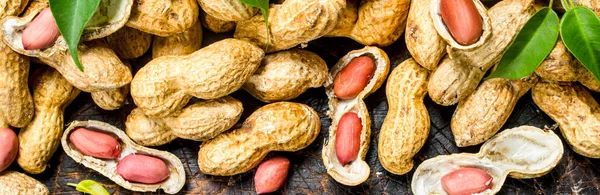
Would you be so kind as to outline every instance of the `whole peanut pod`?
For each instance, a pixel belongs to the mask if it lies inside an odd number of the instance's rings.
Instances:
[[[437,67],[440,60],[446,53],[445,49],[447,45],[445,41],[438,34],[433,23],[433,20],[430,14],[430,8],[431,0],[419,0],[417,1],[412,1],[408,16],[405,37],[407,48],[411,55],[418,64],[429,70],[433,70]]]
[[[17,136],[14,131],[8,128],[2,127],[0,127],[0,172],[4,171],[4,170],[10,166],[16,157],[18,150],[18,140]]]
[[[590,90],[596,92],[600,92],[600,83],[596,80],[594,76],[591,72],[587,70],[583,70],[583,71],[582,75],[578,78],[578,82]],[[579,63],[578,61],[579,66],[583,66]]]
[[[30,64],[30,59],[15,52],[2,41],[0,41],[0,78],[3,78],[0,84],[0,118],[4,118],[5,122],[15,127],[22,127],[31,121],[34,113],[34,105],[28,85],[28,79]]]
[[[127,27],[131,27],[147,33],[159,36],[171,36],[180,33],[193,26],[197,21],[199,13],[199,9],[196,0],[180,0],[176,1],[168,0],[136,0],[136,2],[131,9],[131,15],[126,23]]]
[[[322,86],[326,78],[328,70],[326,62],[316,54],[309,51],[297,49],[283,51],[268,55],[263,59],[260,66],[242,87],[246,91],[256,98],[264,102],[284,101],[296,98],[310,88],[317,88]]]
[[[469,96],[465,100],[460,102],[451,120],[451,127],[457,147],[473,146],[483,143],[497,133],[507,120],[514,109],[518,101],[537,81],[537,76],[531,76],[520,80],[511,80],[500,78],[496,78],[483,81],[481,85]]]
[[[40,174],[46,169],[46,165],[60,144],[60,137],[62,134],[64,119],[63,115],[65,107],[71,103],[76,98],[80,91],[72,86],[68,81],[52,68],[45,67],[38,70],[32,77],[33,99],[35,107],[35,115],[32,121],[26,126],[22,128],[19,134],[19,153],[17,159],[18,164],[27,172],[33,174]]]
[[[226,21],[240,21],[247,20],[254,16],[258,11],[258,9],[250,6],[237,0],[197,0],[201,8],[209,15],[219,20]]]
[[[200,49],[202,42],[202,26],[198,20],[193,26],[184,31],[184,32],[167,37],[156,37],[152,45],[152,58],[157,58],[163,56],[177,56],[188,55]]]
[[[573,150],[577,153],[590,158],[600,158],[600,135],[597,128],[600,124],[600,106],[586,89],[575,83],[571,83],[557,84],[540,82],[533,87],[532,92],[533,99],[536,105],[557,123],[564,137]]]
[[[40,195],[48,195],[50,194],[46,186],[40,182],[35,179],[30,177],[25,174],[14,171],[5,171],[0,173],[0,194],[5,194],[9,195],[13,194]]]
[[[140,145],[147,146],[159,146],[170,142],[178,137],[180,138],[198,141],[205,141],[213,138],[234,126],[236,122],[240,119],[243,109],[242,103],[238,100],[228,96],[218,99],[202,101],[197,103],[192,104],[168,117],[162,118],[151,118],[145,115],[138,109],[134,109],[127,118],[126,124],[126,132],[130,138]]]
[[[124,59],[132,59],[137,58],[143,55],[151,47],[153,35],[138,30],[133,28],[125,27],[112,34],[106,37],[106,41],[110,48],[116,53],[119,58]]]
[[[201,21],[202,26],[203,26],[209,30],[216,33],[221,33],[228,32],[234,30],[236,26],[236,22],[232,21],[226,21],[220,20],[212,16],[207,14],[202,10],[200,10],[200,16],[199,21]]]
[[[413,167],[412,157],[422,148],[429,134],[430,126],[430,119],[427,110],[423,101],[426,94],[426,88],[428,80],[428,71],[419,65],[412,59],[408,59],[397,66],[391,73],[388,79],[386,90],[387,98],[389,109],[380,131],[378,145],[378,154],[379,160],[385,169],[394,174],[401,175],[410,171]]]
[[[257,110],[244,121],[242,127],[220,135],[211,140],[204,142],[201,146],[198,155],[198,165],[201,171],[205,174],[223,176],[227,176],[239,174],[246,172],[257,166],[267,155],[271,151],[283,151],[294,152],[302,149],[310,145],[316,138],[320,131],[320,120],[318,115],[315,110],[308,106],[303,104],[287,102],[279,102],[266,105]]]
[[[120,108],[125,102],[130,91],[130,85],[126,85],[120,88],[110,89],[101,91],[93,92],[91,94],[92,99],[97,106],[105,110],[115,110]],[[129,68],[131,73],[131,67],[130,63],[125,61],[124,64]]]
[[[568,50],[561,40],[559,40],[554,48],[551,52],[535,71],[535,72],[541,79],[560,82],[575,82],[583,73],[584,75],[585,68],[578,63],[578,62]]]
[[[247,42],[234,39],[227,39],[214,43],[187,56],[164,56],[151,61],[138,71],[131,83],[131,94],[136,105],[147,115],[151,117],[166,117],[183,108],[193,96],[202,99],[216,99],[227,95],[239,89],[256,70],[264,56],[264,52],[259,48]]]

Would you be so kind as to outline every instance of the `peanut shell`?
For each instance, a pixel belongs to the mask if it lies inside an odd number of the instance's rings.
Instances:
[[[310,88],[317,88],[322,86],[325,81],[328,71],[326,62],[316,54],[308,51],[298,49],[288,50],[268,55],[264,58],[259,68],[247,81],[242,88],[256,98],[264,102],[284,101],[296,98]]]
[[[249,19],[255,15],[259,10],[244,3],[238,0],[197,0],[202,9],[209,15],[219,20],[226,21],[241,21]]]
[[[23,56],[15,52],[9,47],[4,42],[0,41],[0,78],[4,78],[0,85],[0,118],[2,118],[13,127],[22,127],[29,123],[33,117],[34,111],[34,105],[28,85],[28,78],[30,65],[30,61],[27,56]]]
[[[478,12],[482,19],[483,24],[482,28],[483,32],[478,41],[470,45],[462,45],[457,42],[452,36],[446,25],[443,20],[441,14],[441,0],[430,0],[430,15],[433,20],[434,26],[438,33],[446,42],[452,50],[464,50],[468,51],[480,47],[490,39],[492,32],[496,32],[492,26],[494,23],[490,19],[492,16],[491,12],[489,15],[486,7],[478,0],[472,0],[476,7]],[[451,55],[454,53],[448,53]],[[509,39],[512,40],[512,38]]]
[[[236,26],[236,22],[230,21],[226,21],[220,20],[212,16],[207,14],[202,10],[200,10],[200,19],[199,19],[204,27],[213,32],[217,33],[221,33],[228,32],[234,30]]]
[[[433,70],[437,67],[440,60],[446,53],[445,47],[446,49],[447,43],[438,34],[433,23],[433,20],[430,14],[430,8],[431,0],[421,0],[417,1],[412,1],[410,10],[408,16],[405,37],[407,48],[411,55],[418,64],[429,70]]]
[[[129,190],[139,192],[155,192],[161,189],[166,193],[171,194],[177,194],[183,187],[186,180],[183,165],[178,157],[168,152],[144,147],[136,144],[131,140],[127,136],[123,131],[109,124],[98,121],[93,121],[74,121],[66,128],[61,140],[62,147],[67,155],[77,162],[100,173],[122,187]],[[154,184],[147,184],[128,182],[116,172],[118,161],[130,154],[143,154],[159,158],[167,164],[171,175],[164,181]],[[116,137],[120,141],[122,151],[119,159],[101,159],[85,155],[78,151],[69,141],[70,132],[80,127],[108,134]]]
[[[168,117],[162,118],[150,118],[144,115],[138,109],[134,109],[131,114],[127,117],[126,126],[126,132],[130,138],[140,145],[147,146],[157,146],[165,144],[173,140],[177,137],[197,141],[205,141],[213,138],[234,126],[241,116],[243,109],[242,103],[236,99],[228,96],[213,100],[208,100],[195,103]]]
[[[370,168],[365,159],[369,147],[371,131],[371,123],[368,110],[363,100],[370,94],[376,91],[384,82],[389,72],[390,62],[386,53],[382,50],[376,47],[368,46],[362,49],[351,51],[340,59],[331,69],[324,86],[329,99],[329,107],[328,116],[332,119],[332,123],[329,129],[329,136],[323,147],[322,154],[322,158],[328,174],[339,183],[350,186],[355,186],[360,184],[368,179],[370,172]],[[367,86],[353,99],[345,100],[339,99],[335,96],[333,88],[334,80],[342,69],[353,59],[365,55],[375,59],[376,68],[374,73]],[[361,120],[362,126],[360,138],[360,148],[357,159],[350,163],[344,166],[339,161],[336,154],[336,134],[339,121],[342,116],[349,112],[355,112]]]
[[[380,131],[378,145],[378,158],[384,168],[394,174],[401,175],[410,171],[413,167],[412,157],[423,147],[429,134],[430,126],[430,120],[428,112],[423,101],[427,91],[428,71],[419,65],[412,59],[408,59],[397,66],[389,76],[386,88],[386,92],[389,109]]]
[[[136,0],[136,2],[132,8],[129,20],[126,24],[129,27],[131,27],[147,33],[159,36],[171,36],[180,33],[193,26],[196,22],[198,18],[199,10],[197,2],[194,0],[179,0],[175,1],[171,0]]]
[[[29,1],[30,0],[4,0],[0,1],[0,18],[3,18],[7,16],[16,16],[23,12],[27,5]]]
[[[101,0],[99,5],[96,11],[85,27],[81,38],[83,41],[87,41],[106,37],[114,33],[120,29],[125,26],[130,17],[132,8],[134,5],[134,0]]]
[[[152,57],[157,58],[163,56],[176,56],[187,55],[199,50],[202,44],[202,27],[199,20],[192,27],[188,29],[181,33],[167,37],[156,37],[152,45]]]
[[[141,56],[151,47],[152,43],[152,35],[143,32],[133,28],[128,27],[124,27],[107,37],[106,41],[110,48],[122,59],[132,59],[137,58]]]
[[[40,182],[35,179],[30,177],[25,174],[14,171],[8,170],[0,173],[0,194],[11,195],[15,194],[32,195],[48,195],[50,194],[46,186]]]
[[[315,110],[308,106],[303,104],[287,102],[279,102],[266,105],[258,109],[244,121],[242,127],[220,135],[211,140],[204,142],[201,146],[198,155],[198,165],[200,170],[205,174],[211,175],[226,176],[240,174],[248,171],[257,166],[267,155],[271,151],[281,151],[294,152],[305,148],[311,144],[316,138],[320,131],[320,120],[318,115]]]
[[[585,70],[567,49],[561,40],[559,40],[553,50],[539,66],[534,72],[543,79],[552,81],[561,82],[575,82],[582,75]]]
[[[586,69],[587,70],[583,70],[583,74],[578,78],[578,82],[590,90],[596,92],[600,92],[600,85],[591,72]],[[578,62],[579,66],[584,66],[579,63]]]

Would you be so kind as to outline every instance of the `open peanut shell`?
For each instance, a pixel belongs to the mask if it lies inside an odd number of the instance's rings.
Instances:
[[[324,85],[329,99],[329,117],[333,119],[329,131],[329,137],[323,148],[322,154],[322,158],[328,174],[338,182],[350,186],[355,186],[360,184],[367,180],[370,174],[370,167],[364,160],[368,151],[370,140],[370,131],[371,123],[367,107],[363,101],[365,97],[374,92],[383,84],[389,72],[390,66],[390,62],[386,53],[382,50],[376,47],[367,46],[363,49],[352,51],[340,59],[332,68]],[[366,87],[355,98],[346,100],[338,99],[334,93],[334,80],[342,69],[347,66],[352,59],[365,55],[371,57],[375,62],[375,69],[374,73]],[[335,144],[338,124],[342,116],[349,112],[355,112],[361,120],[362,127],[360,138],[360,147],[357,159],[345,166],[340,163],[337,157]]]
[[[563,155],[563,145],[559,137],[552,131],[542,130],[538,128],[530,126],[522,126],[515,128],[503,131],[485,143],[481,148],[480,152],[475,154],[469,153],[465,153],[446,155],[441,155],[423,162],[416,170],[413,177],[411,186],[412,190],[415,195],[437,194],[442,195],[447,194],[444,190],[441,183],[441,178],[447,174],[459,169],[468,167],[481,169],[492,177],[491,188],[477,194],[495,194],[500,190],[507,176],[518,179],[533,178],[541,176],[547,173],[555,167],[559,162]]]
[[[73,121],[65,131],[61,140],[61,144],[67,155],[77,162],[85,166],[94,170],[107,177],[117,184],[129,190],[141,192],[154,192],[160,189],[169,194],[174,194],[180,191],[184,185],[186,180],[185,172],[182,164],[178,157],[170,153],[137,145],[132,140],[128,138],[125,132],[109,124],[98,121],[91,121]],[[117,165],[119,160],[130,154],[144,154],[156,157],[162,159],[167,165],[170,171],[170,176],[165,180],[159,183],[153,184],[147,184],[135,183],[127,181],[117,173]],[[101,159],[85,155],[78,151],[68,140],[71,131],[81,127],[91,130],[112,135],[118,139],[121,145],[121,155],[119,159]]]
[[[487,8],[478,0],[472,0],[476,7],[478,12],[482,19],[483,25],[483,32],[481,36],[478,41],[470,45],[462,45],[455,41],[443,20],[441,16],[441,9],[440,5],[441,0],[431,0],[430,7],[430,15],[433,21],[435,28],[440,36],[448,43],[450,47],[460,50],[470,50],[478,47],[482,45],[490,38],[492,33],[491,22],[487,12]]]

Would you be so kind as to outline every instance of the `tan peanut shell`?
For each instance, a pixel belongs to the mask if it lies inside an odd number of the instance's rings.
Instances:
[[[229,130],[240,119],[243,109],[242,103],[238,100],[228,96],[218,99],[202,101],[192,104],[168,117],[162,118],[150,118],[146,116],[138,109],[134,109],[127,118],[126,124],[126,133],[132,140],[141,145],[146,146],[157,146],[165,144],[173,140],[177,137],[197,141],[205,141],[213,138],[225,131]]]
[[[64,109],[76,98],[80,91],[71,85],[54,69],[47,67],[43,67],[33,74],[31,82],[33,90],[33,99],[35,107],[35,115],[31,122],[20,130],[19,136],[19,150],[17,158],[18,164],[27,172],[33,174],[41,174],[46,168],[49,160],[59,146],[62,130],[64,123]]]
[[[187,56],[166,56],[154,59],[139,70],[131,83],[131,94],[136,105],[147,115],[151,117],[166,117],[183,108],[193,96],[202,99],[213,99],[225,96],[239,89],[256,70],[264,56],[263,50],[247,42],[234,39],[227,39],[214,43]]]
[[[137,58],[141,56],[151,47],[152,43],[152,35],[138,30],[133,28],[128,27],[124,27],[112,34],[107,37],[106,41],[110,48],[122,59],[132,59]]]
[[[600,158],[600,134],[597,133],[597,127],[600,126],[600,106],[587,90],[578,84],[574,83],[569,83],[557,84],[540,82],[533,87],[532,92],[532,96],[535,104],[558,124],[563,136],[574,151],[577,153],[590,158]]]
[[[86,167],[94,170],[113,181],[118,185],[128,190],[140,192],[155,192],[161,189],[168,194],[176,194],[182,189],[186,181],[185,171],[182,163],[178,157],[168,152],[144,147],[136,144],[128,138],[125,132],[109,124],[103,122],[89,120],[91,121],[74,121],[66,128],[61,140],[62,147],[66,154],[76,162]],[[155,184],[148,184],[136,183],[127,181],[116,172],[118,161],[127,156],[135,154],[142,154],[156,157],[164,161],[168,168],[170,173],[169,177],[165,180]],[[121,150],[121,154],[119,159],[101,159],[85,155],[77,150],[69,140],[70,133],[80,127],[99,132],[111,135],[117,138],[120,144]]]
[[[175,1],[171,0],[136,0],[136,2],[132,8],[131,15],[128,22],[125,24],[129,27],[135,28],[147,33],[159,36],[169,36],[180,33],[191,27],[198,20],[199,10],[196,0],[179,0]]]
[[[14,171],[6,170],[8,171],[0,172],[0,194],[11,195],[21,194],[26,195],[48,195],[50,194],[46,186],[40,182],[35,179],[30,177],[25,174]]]
[[[202,44],[203,33],[202,32],[202,26],[198,20],[194,25],[183,32],[178,34],[167,37],[155,37],[154,41],[152,44],[152,58],[157,58],[163,56],[176,56],[187,55],[199,50]]]
[[[478,41],[470,45],[462,45],[457,42],[452,36],[441,16],[441,0],[430,0],[430,15],[433,20],[433,23],[438,33],[446,42],[452,49],[459,50],[472,50],[476,48],[480,47],[489,40],[493,32],[497,32],[492,28],[493,22],[489,19],[493,16],[490,13],[488,16],[488,12],[486,8],[481,2],[480,0],[472,0],[476,7],[478,12],[482,19],[483,24],[482,28],[483,32]],[[454,53],[448,53],[451,55]]]
[[[447,44],[438,33],[434,26],[432,18],[430,14],[430,8],[431,0],[419,0],[415,1],[412,1],[408,16],[405,37],[407,48],[411,55],[418,64],[429,70],[434,70],[438,65],[440,60],[446,53],[445,47],[446,49]]]
[[[126,84],[126,86],[119,88],[102,91],[93,92],[92,91],[91,96],[94,102],[101,108],[105,110],[115,110],[119,108],[124,104],[126,100],[130,90],[130,86]],[[130,63],[126,62],[124,63],[128,66],[127,67],[131,69],[131,67]]]
[[[457,50],[452,48],[448,49],[449,55],[454,57],[445,56],[438,67],[432,74],[428,86],[428,92],[433,101],[440,105],[447,106],[454,105],[471,94],[478,85],[485,74],[494,64],[498,63],[504,52],[522,27],[535,12],[533,5],[533,0],[506,0],[498,3],[488,10],[492,28],[492,37],[481,46],[471,50]]]
[[[376,47],[368,46],[362,49],[351,51],[340,59],[331,69],[324,86],[329,100],[329,107],[328,116],[332,119],[332,123],[329,129],[329,135],[323,147],[322,154],[322,158],[328,174],[339,183],[350,186],[355,186],[360,184],[368,179],[370,172],[370,168],[365,159],[369,147],[371,131],[371,122],[367,108],[363,100],[370,94],[376,91],[384,82],[389,72],[390,66],[390,62],[387,54],[382,50]],[[354,99],[344,100],[337,98],[334,93],[334,82],[340,71],[353,59],[365,55],[371,57],[375,62],[375,71],[367,86]],[[344,166],[339,161],[336,154],[336,146],[335,148],[337,128],[341,117],[347,112],[355,112],[361,120],[362,127],[360,137],[360,149],[356,160]]]
[[[391,73],[388,79],[386,88],[386,92],[389,109],[380,131],[378,145],[378,158],[384,168],[391,173],[399,175],[405,174],[413,169],[413,156],[422,148],[429,134],[430,128],[430,120],[428,112],[423,101],[427,91],[428,76],[429,72],[418,64],[412,59],[408,59],[397,66]]]
[[[578,78],[578,82],[590,90],[596,92],[600,92],[600,85],[591,72],[587,70],[583,70],[583,74]],[[579,63],[578,62],[579,66],[583,66]]]
[[[559,40],[553,50],[539,66],[534,72],[543,79],[552,81],[561,82],[575,82],[583,74],[585,70],[567,49],[561,40]]]
[[[30,0],[4,0],[0,1],[0,18],[3,18],[7,16],[16,16],[23,12],[27,5],[29,1]]]
[[[248,171],[257,166],[267,155],[270,151],[281,151],[294,152],[303,149],[311,144],[316,138],[320,131],[320,119],[315,110],[308,106],[303,104],[287,102],[278,102],[261,107],[246,119],[240,128],[221,134],[213,139],[205,142],[201,146],[198,155],[198,165],[200,170],[205,174],[211,175],[226,176],[240,174]]]
[[[481,85],[470,95],[463,101],[460,102],[451,120],[451,127],[455,142],[458,147],[474,146],[482,143],[486,141],[498,132],[508,119],[515,107],[518,101],[537,81],[537,76],[531,76],[527,78],[519,80],[511,80],[500,78],[496,78],[483,81]]]
[[[238,21],[234,37],[239,39],[246,40],[266,50],[267,53],[279,51],[291,48],[303,43],[309,42],[325,35],[334,28],[338,19],[338,15],[340,11],[346,4],[344,0],[332,0],[328,1],[316,0],[287,0],[281,4],[272,6],[269,10],[269,15],[268,19],[270,24],[271,36],[267,38],[267,30],[262,15],[257,15],[248,20]]]
[[[207,14],[202,10],[200,10],[200,16],[199,21],[201,21],[202,25],[209,30],[216,33],[221,33],[228,32],[234,30],[236,26],[236,22],[232,21],[226,21],[220,20],[212,16]]]
[[[259,68],[247,81],[242,88],[256,98],[264,102],[284,101],[296,98],[310,88],[317,88],[322,86],[327,76],[328,70],[326,62],[316,54],[309,51],[297,49],[284,51],[268,55],[264,58]]]
[[[250,6],[238,0],[197,0],[201,8],[209,15],[219,20],[226,21],[240,21],[249,19],[255,15],[258,11],[258,9]]]
[[[31,121],[34,113],[34,105],[28,85],[28,80],[30,64],[30,59],[15,52],[3,42],[0,40],[0,78],[4,78],[0,82],[0,118],[4,118],[5,121],[12,126],[20,128],[24,126]]]

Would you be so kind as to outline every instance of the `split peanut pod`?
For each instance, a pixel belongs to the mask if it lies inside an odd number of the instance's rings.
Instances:
[[[590,158],[600,158],[600,134],[598,134],[598,126],[600,126],[600,106],[587,90],[581,86],[575,83],[561,84],[544,83],[540,82],[533,87],[532,92],[532,96],[535,104],[558,124],[563,136],[574,151],[577,153]]]
[[[505,130],[486,142],[477,154],[465,153],[446,155],[442,155],[426,160],[418,166],[414,174],[411,185],[412,191],[415,195],[420,195],[437,194],[444,195],[453,189],[458,189],[465,186],[481,184],[487,184],[487,187],[476,193],[479,194],[496,194],[501,188],[507,176],[517,179],[533,178],[542,176],[551,171],[559,162],[563,155],[564,151],[562,143],[560,139],[554,132],[542,130],[538,128],[530,126],[522,126],[516,128]],[[475,169],[480,171],[476,175],[472,175],[477,179],[464,180],[460,181],[460,178],[443,178],[452,174],[465,169]],[[481,181],[483,175],[487,175],[489,179]]]
[[[230,21],[226,21],[220,20],[212,16],[207,14],[202,10],[200,10],[200,16],[199,21],[201,21],[202,25],[209,30],[216,33],[221,33],[228,32],[234,30],[236,26],[236,22]]]
[[[241,116],[243,109],[242,103],[238,100],[228,96],[222,98],[195,103],[168,117],[162,118],[150,118],[146,116],[138,109],[134,109],[127,118],[126,124],[126,132],[130,138],[140,145],[147,146],[159,146],[170,142],[178,137],[196,141],[205,141],[213,138],[234,126]]]
[[[430,15],[433,20],[433,23],[438,33],[447,43],[452,49],[461,50],[471,50],[479,47],[488,41],[494,31],[492,21],[490,20],[491,14],[489,16],[486,8],[479,0],[450,1],[446,0],[430,0]]]
[[[154,118],[169,116],[184,107],[193,96],[202,99],[216,99],[227,95],[239,89],[257,69],[265,53],[261,49],[247,42],[234,39],[226,39],[212,44],[186,56],[165,56],[154,59],[138,71],[131,83],[131,94],[136,105],[147,115]]]
[[[389,107],[388,112],[382,126],[379,134],[378,149],[378,154],[379,160],[384,168],[393,174],[402,175],[413,169],[413,156],[422,148],[429,134],[430,128],[430,117],[423,101],[427,91],[428,76],[429,72],[418,64],[412,59],[408,59],[396,67],[389,76],[386,88],[387,99]]]
[[[596,92],[600,92],[600,83],[596,80],[594,76],[591,72],[587,70],[583,70],[583,75],[582,75],[578,78],[578,82],[590,90]],[[577,62],[578,66],[582,66],[581,63]]]
[[[50,194],[46,186],[40,182],[35,179],[30,177],[25,174],[14,171],[5,171],[0,173],[0,194],[11,195],[15,194],[32,195],[48,195]]]
[[[491,8],[488,12],[491,22],[493,38],[486,42],[481,46],[471,50],[457,50],[450,48],[448,51],[453,58],[447,56],[443,58],[438,67],[432,74],[428,86],[428,92],[433,101],[440,105],[447,106],[453,105],[469,96],[479,84],[484,75],[493,65],[498,63],[504,53],[522,27],[535,12],[533,5],[533,0],[506,0],[498,3]]]
[[[202,27],[199,20],[193,26],[184,31],[184,32],[167,37],[155,37],[154,41],[152,45],[152,58],[157,58],[163,56],[175,56],[188,55],[200,49],[202,42],[203,35],[202,31]]]
[[[220,135],[211,140],[204,142],[201,146],[198,155],[198,165],[200,170],[205,174],[211,175],[226,176],[240,174],[248,171],[257,166],[267,155],[270,151],[281,151],[294,152],[305,148],[311,144],[316,138],[320,131],[320,120],[318,115],[315,110],[308,106],[303,104],[287,102],[279,102],[266,105],[257,110],[244,121],[241,128],[230,131]]]
[[[115,110],[120,108],[124,104],[126,100],[130,90],[130,86],[127,85],[120,88],[106,90],[102,91],[92,92],[91,96],[96,105],[101,108],[105,110]],[[130,70],[131,66],[129,62],[123,62]]]
[[[552,51],[549,55],[539,66],[534,72],[543,79],[552,81],[561,82],[576,82],[579,77],[585,72],[585,68],[578,63],[578,62],[568,50],[560,39]]]
[[[59,141],[64,123],[64,109],[76,98],[80,91],[67,82],[56,70],[48,67],[43,67],[33,74],[31,82],[33,90],[33,100],[35,107],[35,114],[31,122],[20,130],[19,136],[19,152],[17,158],[18,164],[27,172],[33,174],[40,174],[47,168],[47,164],[51,157],[59,146]]]
[[[66,130],[61,139],[62,146],[67,155],[77,162],[85,166],[98,172],[124,188],[130,190],[140,192],[155,192],[160,189],[169,194],[175,194],[182,189],[186,181],[184,168],[179,158],[168,152],[153,149],[140,146],[131,141],[123,131],[109,124],[97,121],[73,121]],[[86,154],[90,152],[98,151],[100,147],[90,148],[84,152],[80,150],[98,144],[102,145],[108,143],[103,140],[99,140],[99,136],[93,136],[97,141],[78,140],[86,137],[73,138],[71,135],[80,130],[87,130],[89,134],[99,134],[104,139],[112,137],[118,141],[118,146],[120,153],[117,153],[117,157],[112,159],[94,157]],[[149,159],[153,160],[157,159],[159,164],[166,164],[166,169],[168,173],[166,178],[156,183],[148,184],[140,182],[135,182],[125,178],[129,175],[136,175],[143,178],[152,179],[158,175],[151,175],[154,171],[140,172],[147,168],[148,164],[156,164]],[[76,145],[79,141],[83,142],[83,145]],[[159,166],[150,168],[158,169]],[[138,166],[131,167],[133,164]],[[131,164],[126,166],[125,163]]]
[[[329,110],[328,114],[332,121],[329,131],[329,136],[323,148],[322,154],[322,158],[328,174],[338,182],[345,185],[354,186],[361,184],[368,179],[370,172],[370,168],[365,159],[369,147],[371,131],[371,122],[366,105],[363,101],[368,95],[376,91],[384,82],[389,72],[390,62],[386,53],[382,50],[376,47],[368,46],[362,49],[351,51],[339,60],[332,68],[328,76],[324,86],[329,99]]]
[[[179,0],[175,1],[171,0],[137,0],[131,11],[131,15],[126,25],[147,33],[159,36],[171,36],[180,33],[193,26],[197,21],[199,13],[199,9],[196,0]]]
[[[0,118],[4,118],[5,122],[11,126],[21,128],[31,121],[34,113],[34,105],[28,85],[28,78],[30,66],[30,61],[28,57],[19,54],[15,52],[3,42],[0,40],[0,78],[4,78],[0,82]]]
[[[308,51],[298,49],[288,50],[268,55],[264,58],[260,66],[242,87],[246,91],[256,98],[264,102],[284,101],[296,98],[310,88],[317,88],[322,86],[325,81],[328,72],[328,68],[326,62],[316,54]]]
[[[483,81],[481,85],[469,96],[465,100],[460,102],[451,120],[451,127],[455,141],[458,147],[474,146],[482,143],[486,141],[498,132],[508,119],[515,107],[518,101],[524,94],[528,92],[537,81],[537,76],[532,76],[519,80],[511,80],[500,78],[496,78]]]
[[[234,37],[239,39],[246,40],[262,48],[265,48],[267,53],[285,50],[296,46],[319,38],[330,32],[336,25],[339,13],[346,4],[344,0],[332,0],[328,1],[318,0],[287,0],[281,4],[272,6],[269,10],[269,21],[271,32],[271,36],[267,37],[267,30],[264,21],[263,15],[257,15],[248,20],[238,21]]]
[[[29,0],[3,0],[1,4],[2,4],[1,8],[0,9],[0,18],[3,18],[7,16],[16,16],[23,12],[29,2]]]
[[[418,64],[429,70],[434,70],[438,65],[440,60],[446,53],[445,47],[446,49],[447,44],[438,33],[434,26],[432,18],[430,14],[430,5],[431,0],[419,0],[415,1],[412,1],[407,20],[405,39],[407,48],[411,55]]]
[[[132,59],[137,58],[143,55],[149,49],[152,44],[152,35],[143,32],[133,28],[128,27],[124,27],[116,32],[110,35],[105,39],[110,48],[116,53],[119,58],[124,59]]]
[[[238,0],[197,0],[201,8],[209,15],[219,20],[226,21],[241,21],[249,19],[258,13],[258,9],[247,5]]]

